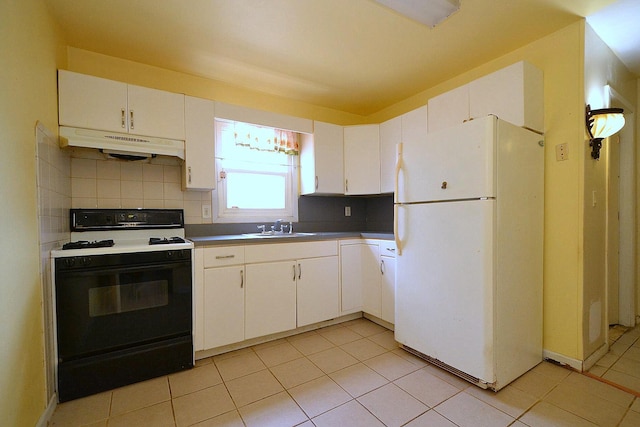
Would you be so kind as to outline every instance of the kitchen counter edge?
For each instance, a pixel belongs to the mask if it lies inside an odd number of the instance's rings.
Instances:
[[[392,240],[394,239],[393,233],[359,232],[317,232],[312,235],[291,237],[283,236],[276,236],[267,238],[261,237],[254,237],[242,235],[223,235],[201,236],[185,237],[194,243],[195,247],[225,245],[236,245],[240,244],[245,245],[278,243],[291,243],[295,242],[348,239],[360,238],[365,239]]]

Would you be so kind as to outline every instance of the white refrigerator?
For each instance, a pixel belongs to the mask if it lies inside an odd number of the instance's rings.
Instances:
[[[394,210],[395,232],[398,249],[396,278],[395,337],[406,349],[484,388],[500,389],[542,361],[542,327],[544,150],[543,136],[490,116],[426,135],[426,140],[398,144],[398,161]]]

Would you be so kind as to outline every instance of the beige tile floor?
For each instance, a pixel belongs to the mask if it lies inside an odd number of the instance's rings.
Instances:
[[[634,329],[622,330],[618,327],[610,328],[610,348],[608,353],[597,362],[588,372],[613,383],[618,384],[640,394],[640,325],[637,325]]]
[[[477,427],[522,426],[640,426],[640,399],[604,383],[546,362],[542,363],[497,393],[479,389],[397,348],[392,332],[364,319],[352,321],[199,361],[194,369],[136,384],[58,405],[51,421],[52,426],[254,426],[301,426],[305,427],[344,426]]]

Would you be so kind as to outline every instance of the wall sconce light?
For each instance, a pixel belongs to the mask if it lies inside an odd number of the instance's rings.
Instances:
[[[602,140],[616,133],[621,130],[625,123],[623,109],[619,108],[611,108],[591,110],[590,105],[586,105],[586,125],[590,140],[589,144],[592,149],[591,156],[593,159],[598,160],[600,156],[600,150],[602,146]]]

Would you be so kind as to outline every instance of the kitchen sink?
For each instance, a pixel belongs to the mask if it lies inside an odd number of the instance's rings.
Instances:
[[[314,236],[318,233],[297,232],[290,233],[282,233],[266,232],[264,233],[258,232],[256,233],[244,233],[243,236],[250,238],[288,238],[303,237]]]

